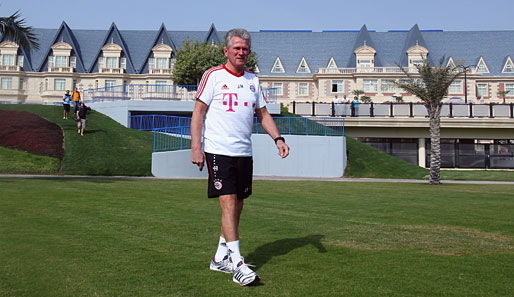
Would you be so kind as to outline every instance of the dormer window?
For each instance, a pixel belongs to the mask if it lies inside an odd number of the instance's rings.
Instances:
[[[126,68],[126,58],[121,56],[122,48],[114,42],[112,42],[102,47],[102,52],[103,56],[98,57],[98,68],[100,73],[123,73]]]
[[[408,67],[413,71],[417,71],[417,70],[416,66],[420,66],[423,65],[424,60],[427,59],[429,52],[425,47],[421,46],[416,41],[416,45],[409,48],[406,52],[408,56]]]
[[[156,74],[171,74],[174,65],[175,59],[172,58],[173,50],[170,46],[162,42],[152,48],[153,58],[149,58],[148,65],[149,73]]]
[[[510,56],[509,56],[506,61],[502,71],[504,73],[514,73],[514,65],[512,60]]]
[[[374,59],[376,54],[376,50],[373,48],[367,45],[366,41],[364,41],[364,44],[355,50],[354,53],[356,57],[356,61],[357,71],[362,72],[369,72],[373,71],[374,67]]]
[[[477,65],[476,69],[476,73],[489,73],[489,70],[483,58],[484,57],[481,57]]]
[[[327,73],[336,73],[338,71],[338,67],[333,57],[332,56],[327,65]]]
[[[298,67],[296,72],[299,73],[309,73],[311,72],[309,67],[304,57],[302,57],[302,59]]]
[[[56,43],[51,47],[52,51],[52,55],[48,57],[48,72],[73,72],[76,65],[71,66],[71,60],[76,58],[75,56],[71,56],[72,46],[65,42],[61,41],[61,42]]]
[[[279,57],[277,57],[271,71],[273,73],[284,73],[285,71],[281,61]]]
[[[23,66],[24,59],[23,55],[18,55],[18,50],[19,46],[15,43],[11,41],[5,41],[0,44],[0,70],[9,71],[20,71]]]

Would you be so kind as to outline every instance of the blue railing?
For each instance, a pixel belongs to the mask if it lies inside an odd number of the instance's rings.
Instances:
[[[130,120],[130,127],[134,129],[149,131],[154,131],[154,151],[186,149],[190,148],[191,144],[191,118],[186,117],[159,115],[133,115]],[[282,135],[311,135],[334,136],[344,136],[344,118],[313,118],[291,117],[275,117],[274,120],[279,130]],[[256,117],[254,120],[253,134],[267,134]]]

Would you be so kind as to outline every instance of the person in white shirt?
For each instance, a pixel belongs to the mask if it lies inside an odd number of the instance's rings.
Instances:
[[[221,233],[217,251],[210,264],[210,269],[233,274],[233,281],[243,286],[259,281],[260,277],[245,264],[239,248],[238,226],[245,199],[251,195],[253,163],[252,156],[251,136],[254,114],[256,114],[263,128],[274,140],[280,156],[285,159],[289,153],[289,148],[266,108],[266,102],[256,75],[245,70],[244,66],[251,51],[251,35],[244,29],[232,29],[226,33],[224,52],[227,59],[226,64],[209,69],[205,72],[199,85],[191,125],[191,144],[192,148],[191,161],[202,170],[206,160],[209,173],[208,198],[218,197],[221,209]],[[203,148],[201,140],[202,131],[204,137]]]
[[[346,95],[344,95],[342,101],[341,99],[341,103],[343,104],[342,116],[344,117],[347,116],[348,112],[349,99],[348,99]]]

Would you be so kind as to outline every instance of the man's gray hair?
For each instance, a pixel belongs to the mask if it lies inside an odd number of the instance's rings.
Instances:
[[[244,29],[240,28],[236,28],[228,31],[225,36],[225,43],[227,48],[230,48],[231,44],[231,41],[232,37],[236,36],[241,38],[247,41],[249,46],[249,49],[251,49],[251,37],[248,31]]]

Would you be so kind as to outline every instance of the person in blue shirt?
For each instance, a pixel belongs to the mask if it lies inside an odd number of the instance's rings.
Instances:
[[[354,117],[358,116],[359,104],[360,104],[359,100],[357,96],[356,95],[351,103],[351,116]]]
[[[67,90],[63,97],[63,108],[64,106],[63,118],[64,120],[68,119],[68,114],[70,110],[70,107],[71,95],[69,90]]]

